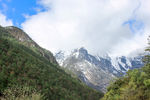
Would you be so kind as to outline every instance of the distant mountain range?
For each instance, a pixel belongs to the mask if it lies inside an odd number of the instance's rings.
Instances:
[[[109,85],[110,81],[112,81],[117,77],[119,77],[125,74],[129,69],[133,69],[142,67],[144,65],[142,61],[144,54],[138,55],[134,57],[127,57],[123,56],[119,57],[111,57],[107,55],[108,56],[103,57],[99,56],[95,56],[87,52],[89,51],[82,47],[83,48],[76,49],[69,53],[63,52],[65,51],[60,51],[57,53],[55,55],[57,62],[65,69],[72,72],[75,75],[89,86],[98,90],[106,91],[106,87]]]
[[[70,75],[65,72],[58,64],[55,58],[51,52],[41,47],[35,42],[22,30],[18,28],[13,26],[9,27],[1,27],[0,25],[0,100],[99,100],[102,96],[103,98],[103,93],[90,88],[81,82],[78,78],[74,78]]]

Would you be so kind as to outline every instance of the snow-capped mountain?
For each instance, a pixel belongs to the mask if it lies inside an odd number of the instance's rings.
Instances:
[[[119,57],[111,58],[111,63],[112,65],[118,72],[125,73],[130,69],[131,71],[133,69],[142,67],[143,65],[142,59],[144,55],[139,55],[135,57],[124,57],[126,56]]]
[[[61,51],[57,53],[56,54],[55,56],[59,64],[64,68],[72,72],[84,82],[91,87],[92,87],[98,90],[106,91],[106,88],[113,79],[124,74],[130,69],[139,68],[142,66],[143,66],[142,59],[143,56],[129,57],[121,56],[123,57],[109,57],[108,55],[104,57],[98,56],[94,56],[88,53],[88,51],[84,48],[79,48],[81,49],[76,49],[71,52],[70,54],[68,53],[66,54],[65,52]]]

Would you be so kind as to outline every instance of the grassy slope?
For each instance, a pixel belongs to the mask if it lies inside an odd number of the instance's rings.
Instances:
[[[38,55],[38,54],[23,45],[19,44],[17,40],[10,35],[2,28],[0,28],[0,95],[4,97],[4,92],[7,94],[5,91],[6,90],[12,87],[29,87],[31,88],[31,92],[28,93],[32,93],[32,89],[33,90],[38,91],[43,97],[43,99],[50,100],[97,100],[102,97],[103,94],[92,89],[84,85],[77,79],[75,79],[68,75],[55,64],[55,65],[51,63],[43,57]]]

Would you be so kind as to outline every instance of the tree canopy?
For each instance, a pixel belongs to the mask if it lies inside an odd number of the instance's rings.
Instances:
[[[118,79],[108,87],[107,92],[102,100],[150,100],[150,54],[149,56],[150,52],[150,39],[149,37],[148,42],[149,46],[146,48],[146,52],[148,52],[143,59],[143,60],[145,63],[145,65],[141,68],[139,69],[129,70],[125,76]]]

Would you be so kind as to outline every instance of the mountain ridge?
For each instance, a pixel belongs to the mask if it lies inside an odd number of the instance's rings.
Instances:
[[[24,45],[30,48],[42,56],[43,56],[52,63],[57,64],[58,64],[56,60],[51,52],[43,48],[42,48],[35,42],[22,30],[16,27],[12,26],[3,27],[6,29],[7,33],[8,32],[13,36]]]
[[[131,58],[125,57],[125,56],[113,58],[113,59],[107,55],[108,56],[103,57],[99,56],[96,56],[89,54],[87,50],[83,47],[80,47],[82,48],[72,50],[70,53],[65,54],[65,52],[61,51],[55,54],[56,59],[61,66],[65,69],[69,70],[75,74],[85,83],[93,88],[98,89],[96,90],[101,90],[104,92],[105,92],[107,87],[111,81],[112,81],[116,78],[124,75],[130,69],[141,68],[139,67],[143,66],[142,57],[144,56],[139,56]],[[90,74],[91,80],[89,77]]]
[[[103,93],[97,91],[90,88],[85,85],[79,80],[77,78],[73,78],[68,74],[64,72],[65,71],[61,69],[58,64],[52,63],[44,56],[40,54],[31,48],[21,42],[13,36],[6,29],[2,27],[0,27],[0,55],[1,53],[0,60],[0,99],[9,100],[17,100],[15,99],[23,100],[27,100],[24,98],[29,98],[29,100],[35,100],[35,99],[31,99],[32,96],[38,96],[39,99],[36,99],[37,100],[67,100],[99,100],[103,95]]]

